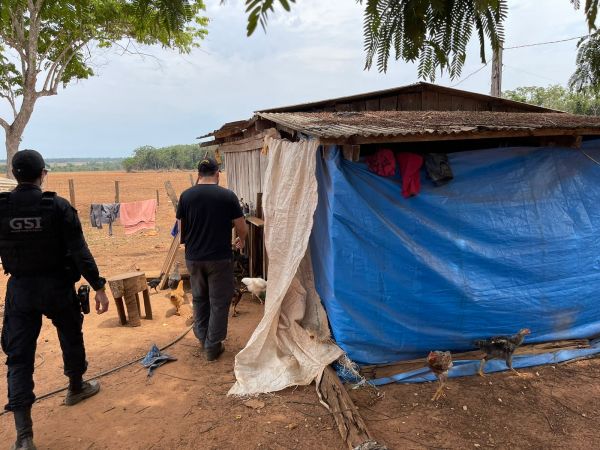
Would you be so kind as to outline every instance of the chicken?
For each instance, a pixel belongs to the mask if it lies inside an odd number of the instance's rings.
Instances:
[[[246,287],[248,291],[258,298],[262,305],[266,297],[267,281],[261,278],[243,278],[241,281]]]
[[[177,289],[180,281],[181,281],[181,277],[179,269],[180,263],[179,261],[176,261],[174,267],[173,271],[170,274],[168,280],[168,285],[169,289],[173,290]]]
[[[184,284],[183,280],[180,280],[176,288],[171,290],[169,297],[171,302],[176,310],[175,314],[180,316],[180,309],[182,305],[186,303],[186,298],[184,288]]]
[[[532,332],[527,328],[522,329],[516,334],[512,336],[498,336],[485,340],[476,340],[474,345],[486,353],[486,354],[481,361],[478,373],[480,376],[484,376],[483,370],[486,362],[491,359],[498,358],[504,359],[509,369],[516,374],[520,375],[512,366],[512,359],[514,351],[523,343],[525,336],[530,334]]]
[[[156,278],[150,279],[147,283],[150,288],[155,290],[157,293],[157,288],[160,283],[162,277],[158,277],[160,278]]]
[[[245,286],[243,287],[236,287],[234,291],[234,295],[231,304],[233,308],[232,315],[232,317],[237,317],[238,313],[237,310],[237,306],[241,300],[243,296],[244,293],[248,292],[247,288]]]
[[[431,399],[433,401],[437,400],[444,395],[443,389],[448,377],[448,371],[453,365],[451,352],[447,351],[444,352],[440,351],[431,351],[427,358],[427,362],[430,369],[436,376],[440,384],[437,390]]]

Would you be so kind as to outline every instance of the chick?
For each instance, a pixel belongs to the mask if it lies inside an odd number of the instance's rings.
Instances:
[[[443,389],[448,377],[448,371],[453,365],[451,353],[448,351],[444,352],[440,351],[431,351],[428,356],[427,359],[428,366],[438,379],[440,385],[431,400],[433,401],[438,399],[444,395]]]
[[[525,328],[520,330],[517,334],[510,336],[498,336],[488,339],[475,341],[475,345],[482,350],[485,354],[484,358],[481,360],[478,375],[484,376],[483,370],[486,362],[491,359],[498,358],[504,359],[508,368],[517,375],[521,375],[512,367],[512,360],[514,351],[524,342],[525,336],[530,334],[532,332],[527,328]]]

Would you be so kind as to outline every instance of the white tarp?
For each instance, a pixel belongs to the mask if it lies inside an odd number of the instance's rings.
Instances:
[[[340,357],[344,352],[331,341],[326,314],[314,286],[312,266],[307,249],[318,198],[315,172],[318,142],[314,140],[296,142],[267,138],[269,161],[265,176],[263,207],[265,218],[265,243],[269,261],[268,283],[264,316],[244,349],[236,356],[235,363],[236,384],[229,390],[229,395],[247,395],[277,391],[293,385],[307,385],[320,376],[326,366]]]

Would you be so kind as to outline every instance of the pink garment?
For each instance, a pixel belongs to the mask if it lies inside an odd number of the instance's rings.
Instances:
[[[397,153],[397,159],[402,179],[402,195],[407,198],[418,194],[420,190],[420,169],[423,163],[423,157],[420,155],[406,152],[406,153]]]
[[[144,229],[155,229],[156,212],[157,206],[156,199],[152,199],[150,200],[146,200],[133,202],[123,203],[120,204],[120,219],[122,226],[123,224],[125,234],[131,234]]]
[[[388,149],[379,149],[376,153],[367,157],[366,160],[369,170],[381,176],[386,177],[391,177],[395,175],[396,171],[396,163],[394,154],[392,150]]]

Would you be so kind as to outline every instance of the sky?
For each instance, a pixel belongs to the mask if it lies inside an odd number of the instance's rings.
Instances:
[[[122,54],[120,50],[102,50],[92,59],[96,76],[70,85],[56,96],[40,99],[25,133],[20,147],[37,149],[48,158],[67,157],[119,157],[131,155],[135,148],[144,145],[160,146],[197,142],[196,137],[218,128],[225,122],[250,118],[255,110],[361,93],[418,82],[416,66],[403,62],[393,62],[385,74],[364,69],[362,25],[362,7],[354,0],[297,0],[290,14],[280,10],[270,18],[266,34],[259,28],[250,39],[245,34],[246,17],[242,0],[229,0],[222,6],[220,0],[206,0],[206,16],[210,18],[209,33],[200,48],[187,55],[155,47],[141,49],[146,56]],[[574,10],[569,0],[509,0],[505,47],[570,38],[587,34],[584,12]],[[566,84],[575,67],[576,41],[504,51],[503,90],[532,85]],[[444,76],[437,78],[437,84],[489,94],[491,64],[475,73],[481,66],[477,42],[473,39],[461,79],[451,80]],[[0,117],[7,117],[8,109],[0,104]]]

